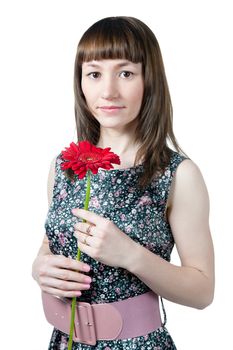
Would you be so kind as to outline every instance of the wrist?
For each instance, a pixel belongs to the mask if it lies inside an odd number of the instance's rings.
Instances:
[[[44,241],[41,246],[39,250],[37,255],[38,257],[40,256],[51,255],[52,253],[49,247],[49,243],[45,241]]]
[[[128,250],[127,249],[127,254],[124,260],[124,265],[123,267],[131,273],[134,274],[136,273],[138,262],[142,260],[142,255],[143,247],[138,243],[132,240],[131,239],[131,244]]]

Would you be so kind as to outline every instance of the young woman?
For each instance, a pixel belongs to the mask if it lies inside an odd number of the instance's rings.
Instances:
[[[183,305],[203,309],[212,302],[214,291],[214,255],[208,220],[209,210],[208,192],[198,166],[181,152],[173,133],[172,124],[172,107],[161,54],[157,40],[151,30],[140,20],[130,17],[110,17],[98,21],[85,32],[78,45],[74,74],[75,112],[78,141],[86,140],[101,148],[111,147],[111,151],[119,155],[121,164],[108,171],[102,169],[92,178],[91,199],[88,212],[82,209],[85,195],[85,180],[79,180],[70,172],[61,170],[61,154],[52,162],[48,184],[48,191],[50,208],[46,222],[46,234],[38,254],[33,264],[33,276],[40,286],[43,292],[60,297],[78,297],[78,301],[88,303],[91,307],[95,323],[95,341],[91,345],[84,339],[73,343],[73,349],[177,349],[160,316],[158,296]],[[68,338],[67,334],[55,328],[48,349],[66,349]],[[170,263],[170,256],[175,242],[180,258],[180,267]],[[75,260],[78,245],[82,253],[80,262]],[[117,316],[111,315],[117,310]],[[86,323],[91,327],[91,321]]]

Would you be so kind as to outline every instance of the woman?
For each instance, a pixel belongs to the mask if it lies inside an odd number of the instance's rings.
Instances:
[[[89,211],[82,210],[85,191],[85,181],[76,179],[71,171],[61,171],[61,154],[52,163],[49,177],[48,190],[50,207],[46,223],[46,234],[33,266],[33,276],[40,286],[43,292],[60,297],[79,297],[78,301],[90,303],[94,312],[97,304],[101,307],[112,306],[119,311],[120,330],[110,337],[112,319],[108,311],[102,337],[97,335],[102,322],[96,322],[96,341],[91,345],[84,341],[72,343],[74,349],[176,349],[175,344],[161,320],[158,307],[158,296],[183,305],[203,309],[212,302],[214,291],[214,255],[208,220],[209,210],[208,193],[202,176],[197,166],[183,154],[176,141],[172,128],[172,107],[161,54],[157,40],[151,30],[139,20],[131,17],[112,17],[100,20],[88,29],[79,42],[75,64],[74,84],[75,98],[75,112],[78,141],[87,140],[98,147],[107,147],[120,156],[121,164],[110,171],[100,170],[92,179],[92,192]],[[48,349],[66,349],[68,335],[55,328]],[[170,263],[170,255],[175,242],[180,257],[181,267]],[[82,253],[81,262],[75,260],[77,243]]]

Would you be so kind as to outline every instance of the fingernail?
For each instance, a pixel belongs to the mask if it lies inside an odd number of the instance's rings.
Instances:
[[[83,286],[85,290],[88,289],[90,289],[91,285],[90,287],[90,284],[84,284]]]
[[[72,211],[73,215],[78,215],[79,213],[79,208],[74,208],[70,211]]]
[[[88,275],[86,278],[85,276],[84,282],[89,284],[90,282],[91,284],[92,280]]]
[[[88,265],[84,265],[83,268],[84,271],[89,272],[90,270],[90,266]]]

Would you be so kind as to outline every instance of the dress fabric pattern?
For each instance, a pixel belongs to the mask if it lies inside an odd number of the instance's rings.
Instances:
[[[176,152],[172,151],[169,164],[163,173],[159,175],[143,191],[137,187],[137,181],[143,169],[143,164],[126,169],[114,169],[110,171],[99,169],[98,174],[92,176],[91,185],[91,198],[89,206],[89,210],[114,222],[120,230],[124,232],[135,241],[169,262],[174,243],[173,235],[165,214],[167,200],[173,177],[178,166],[185,158]],[[49,242],[51,253],[73,258],[76,256],[78,242],[74,236],[74,224],[81,220],[72,214],[71,209],[76,208],[83,208],[86,190],[86,179],[70,181],[60,167],[62,161],[61,154],[56,158],[55,177],[52,202],[45,223],[45,227]],[[82,296],[77,300],[92,303],[108,303],[140,295],[149,291],[148,287],[135,276],[123,269],[111,267],[103,264],[82,253],[81,260],[87,263],[92,267],[88,275],[92,278],[91,289],[82,292]],[[108,341],[100,340],[93,346],[73,342],[73,350],[130,350],[134,349],[147,350],[176,350],[175,344],[164,325],[155,331],[147,335],[129,339]],[[68,335],[67,335],[54,328],[48,350],[67,350]]]

